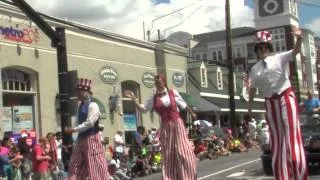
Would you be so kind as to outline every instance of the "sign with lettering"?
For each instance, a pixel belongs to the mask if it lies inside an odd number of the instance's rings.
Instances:
[[[182,73],[178,72],[177,72],[173,74],[172,77],[173,84],[177,87],[182,87],[184,83],[184,75]]]
[[[102,81],[108,84],[114,84],[116,81],[118,77],[118,72],[117,74],[116,70],[111,67],[107,66],[106,66],[102,68],[101,69],[99,73],[99,75]]]
[[[153,88],[155,84],[154,79],[154,74],[151,72],[145,72],[142,76],[142,81],[145,86],[149,88]]]
[[[11,41],[21,42],[29,44],[35,43],[39,42],[40,38],[40,35],[37,28],[31,29],[33,28],[24,28],[20,29],[17,27],[15,28],[11,26],[9,27],[4,26],[0,26],[0,37],[1,35],[3,39]]]

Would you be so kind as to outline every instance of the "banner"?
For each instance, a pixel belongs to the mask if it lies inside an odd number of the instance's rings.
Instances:
[[[11,107],[3,107],[2,109],[1,107],[1,112],[0,114],[2,115],[0,115],[2,127],[0,128],[2,128],[2,132],[5,132],[12,131],[12,111]]]
[[[123,116],[124,126],[124,130],[127,131],[136,131],[137,127],[136,129],[136,120],[137,122],[136,114],[124,114]]]
[[[16,132],[20,132],[22,129],[29,130],[33,129],[33,111],[32,106],[13,106],[13,131]]]

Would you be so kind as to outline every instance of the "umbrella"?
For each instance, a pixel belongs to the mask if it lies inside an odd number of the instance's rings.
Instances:
[[[212,123],[209,122],[205,120],[197,120],[192,123],[195,125],[200,125],[200,128],[205,128],[212,127]]]

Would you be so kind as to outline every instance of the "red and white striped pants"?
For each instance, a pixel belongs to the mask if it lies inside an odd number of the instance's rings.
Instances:
[[[307,170],[304,150],[302,140],[301,138],[300,125],[296,99],[293,91],[289,88],[279,95],[271,98],[266,98],[266,118],[269,125],[270,138],[270,142],[272,154],[272,166],[274,175],[276,180],[308,180],[308,174]]]
[[[183,121],[180,117],[179,119],[166,121],[161,123],[160,134],[160,138],[162,151],[163,163],[162,170],[163,180],[196,180],[196,164],[195,155],[192,148],[191,144],[186,133],[185,127],[184,126]]]
[[[71,159],[69,165],[69,180],[108,180],[109,178],[108,168],[106,160],[104,154],[104,149],[100,140],[99,132],[78,141],[72,153]]]

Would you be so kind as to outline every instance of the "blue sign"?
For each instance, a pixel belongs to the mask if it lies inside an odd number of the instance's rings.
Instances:
[[[131,114],[125,113],[123,116],[124,126],[124,130],[127,131],[136,131],[137,127],[136,129],[136,125],[137,119],[136,114]]]
[[[184,74],[180,73],[181,72],[177,72],[172,75],[172,80],[173,84],[177,87],[182,87],[184,83]]]

